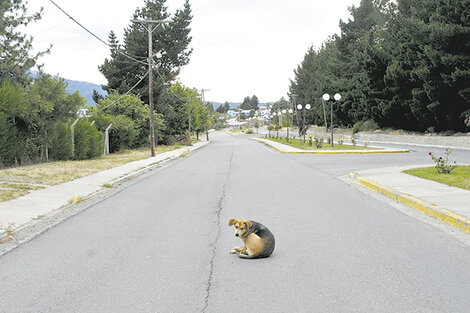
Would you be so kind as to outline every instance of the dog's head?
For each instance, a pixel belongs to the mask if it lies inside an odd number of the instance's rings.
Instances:
[[[232,219],[230,219],[228,225],[230,226],[234,225],[235,229],[235,236],[240,237],[246,237],[249,233],[250,232],[249,229],[251,228],[252,224],[252,222],[251,221],[247,221]]]

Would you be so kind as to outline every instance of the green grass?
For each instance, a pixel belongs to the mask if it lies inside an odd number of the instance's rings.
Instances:
[[[294,139],[290,138],[288,143],[285,138],[278,138],[280,139],[272,138],[263,138],[284,144],[295,148],[307,150],[375,150],[375,148],[372,148],[361,146],[346,145],[342,144],[342,145],[335,143],[333,148],[328,142],[323,142],[322,148],[316,148],[314,141],[310,147],[307,140],[304,146],[300,139]]]
[[[434,167],[416,168],[403,171],[404,173],[430,180],[446,184],[452,186],[468,190],[470,190],[470,165],[463,166],[458,166],[449,174],[444,174],[438,173],[436,168]]]

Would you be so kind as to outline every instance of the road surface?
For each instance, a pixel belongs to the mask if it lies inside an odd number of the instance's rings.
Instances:
[[[182,160],[137,180],[131,185],[0,258],[0,312],[317,312],[468,312],[470,305],[470,246],[447,232],[405,214],[386,203],[338,180],[337,176],[359,169],[411,164],[430,164],[427,148],[411,148],[418,151],[409,154],[357,155],[285,155],[247,138],[214,132],[210,145]],[[271,258],[256,260],[242,260],[228,251],[240,243],[226,223],[231,218],[256,220],[269,227],[276,237],[276,248]],[[451,158],[461,162],[468,161],[469,151],[455,151]]]

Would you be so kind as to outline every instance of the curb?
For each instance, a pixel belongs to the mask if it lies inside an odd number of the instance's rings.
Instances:
[[[451,211],[443,209],[433,204],[427,203],[410,195],[398,192],[388,187],[381,185],[376,182],[360,177],[356,177],[358,173],[352,172],[347,176],[354,182],[368,189],[383,195],[407,206],[454,227],[464,231],[470,234],[470,220]]]
[[[282,153],[289,154],[369,154],[402,153],[409,153],[411,150],[405,149],[381,150],[332,150],[316,151],[312,150],[298,151],[287,151],[275,145],[270,144],[268,141],[260,138],[251,138],[251,139],[262,143]],[[294,148],[297,149],[299,148]]]

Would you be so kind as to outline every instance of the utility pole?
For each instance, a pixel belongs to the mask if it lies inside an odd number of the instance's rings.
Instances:
[[[155,155],[155,143],[154,122],[154,114],[153,91],[153,47],[152,34],[156,27],[152,29],[152,24],[154,23],[158,24],[158,25],[168,21],[166,20],[152,20],[148,19],[144,20],[138,19],[133,19],[132,22],[136,23],[149,24],[146,28],[148,33],[148,54],[149,76],[149,96],[150,118],[150,136],[151,152],[151,156],[154,157]]]
[[[203,104],[205,104],[205,91],[210,91],[210,89],[202,89],[200,90],[201,92]]]
[[[201,89],[200,92],[201,90],[202,100],[202,101],[205,106],[205,91],[210,91],[210,89]],[[208,132],[207,125],[205,126],[206,130],[205,128],[206,136],[206,140],[209,141],[209,137]]]

